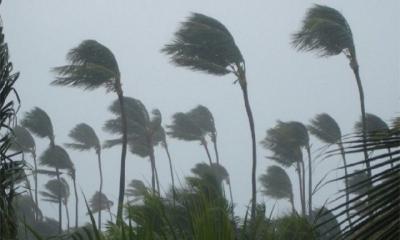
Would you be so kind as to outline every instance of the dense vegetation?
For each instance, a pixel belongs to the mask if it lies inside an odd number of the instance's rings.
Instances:
[[[320,56],[327,57],[342,54],[346,56],[354,73],[359,92],[361,119],[354,124],[354,133],[343,135],[339,123],[327,113],[318,113],[308,124],[295,121],[280,121],[267,130],[264,138],[257,143],[255,131],[255,121],[249,100],[245,59],[228,29],[216,19],[196,12],[180,25],[171,43],[167,43],[161,50],[176,66],[217,76],[228,75],[240,86],[249,123],[252,154],[244,164],[252,164],[252,170],[247,177],[251,178],[252,193],[246,213],[242,216],[236,212],[229,172],[225,168],[219,158],[217,125],[212,113],[206,106],[199,105],[188,111],[175,113],[170,121],[163,119],[160,109],[149,109],[138,99],[124,95],[118,62],[111,50],[96,40],[85,40],[67,53],[67,64],[52,68],[55,78],[51,85],[76,87],[85,90],[93,90],[101,87],[116,94],[118,98],[107,107],[114,117],[105,122],[103,130],[116,137],[109,139],[100,139],[89,123],[79,123],[69,132],[70,142],[61,144],[56,141],[57,123],[40,107],[33,108],[16,121],[19,99],[13,86],[18,77],[9,61],[7,45],[0,27],[0,183],[0,239],[285,239],[397,239],[400,235],[400,117],[394,118],[389,124],[366,110],[356,51],[350,26],[341,12],[327,6],[314,5],[307,12],[300,30],[292,35],[292,45],[296,50],[315,52]],[[328,183],[322,181],[315,183],[312,170],[316,152],[342,163],[334,182],[344,182],[344,188],[330,204],[331,208],[313,203],[313,194]],[[168,138],[197,143],[204,149],[204,162],[196,164],[182,181],[177,181],[174,169],[174,160],[169,151]],[[98,189],[93,196],[85,196],[78,188],[77,170],[66,149],[73,151],[92,151],[97,161],[99,180]],[[102,151],[121,145],[120,168],[117,213],[110,211],[114,203],[103,189]],[[125,163],[128,152],[149,160],[151,183],[147,184],[131,176],[125,176]],[[286,215],[275,218],[266,209],[265,203],[257,200],[257,193],[279,200],[287,200],[291,207]],[[160,190],[159,169],[157,165],[156,147],[162,147],[168,159],[171,183],[168,190]],[[272,163],[263,174],[257,177],[257,146],[261,146]],[[41,200],[57,205],[58,220],[45,217],[41,208]],[[44,138],[49,144],[44,152],[37,153],[35,139]],[[79,226],[79,210],[88,214],[87,225]],[[325,148],[312,150],[312,140],[324,143]],[[45,176],[51,179],[43,186],[39,186],[38,179]],[[296,169],[296,179],[291,179],[287,173],[290,168]],[[70,217],[69,201],[74,203],[74,219]],[[86,202],[87,209],[79,209],[78,201]],[[300,199],[300,209],[296,208],[294,199]],[[349,155],[354,155],[357,161],[349,161]],[[110,220],[105,223],[103,217],[106,213]],[[125,187],[126,177],[130,183]],[[66,179],[73,181],[71,187]]]

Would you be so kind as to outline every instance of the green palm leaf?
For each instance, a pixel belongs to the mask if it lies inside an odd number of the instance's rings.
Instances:
[[[26,128],[30,130],[32,133],[41,138],[45,138],[47,137],[52,143],[54,140],[54,132],[52,123],[50,119],[50,118],[45,111],[40,108],[36,107],[30,111],[25,113],[24,117],[21,121],[21,125]]]
[[[70,137],[76,142],[72,143],[68,143],[64,145],[70,148],[82,151],[86,151],[92,149],[96,149],[94,150],[99,151],[101,147],[100,142],[93,128],[88,125],[84,123],[81,123],[77,125],[70,131],[69,136]]]
[[[293,193],[292,184],[290,179],[285,170],[278,166],[269,166],[266,173],[261,175],[259,178],[260,183],[263,188],[262,193],[273,198],[278,199],[286,199],[292,201],[293,199]]]
[[[25,128],[17,125],[13,129],[13,138],[11,146],[10,144],[10,149],[17,151],[30,152],[36,151],[35,150],[35,142],[32,136],[29,131]]]
[[[65,150],[65,149],[57,145],[53,146],[51,146],[45,150],[43,154],[40,156],[39,160],[40,164],[44,165],[48,167],[62,169],[66,169],[70,170],[73,169],[73,164],[68,154]]]
[[[308,131],[315,136],[323,142],[330,144],[336,144],[340,142],[342,137],[341,131],[339,126],[335,120],[329,115],[325,113],[323,113],[315,116],[315,118],[311,120],[311,124],[308,127]]]

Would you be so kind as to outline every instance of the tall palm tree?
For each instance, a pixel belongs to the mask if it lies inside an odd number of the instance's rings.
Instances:
[[[35,214],[36,218],[37,218],[39,214],[38,189],[38,180],[36,154],[36,147],[34,139],[29,131],[25,128],[21,126],[18,125],[13,128],[13,140],[11,146],[10,144],[10,149],[14,150],[15,151],[19,151],[25,153],[30,153],[32,156],[34,165],[34,169],[33,173],[35,189],[35,195],[34,199],[36,208],[35,212],[37,213]]]
[[[45,187],[46,191],[40,191],[41,195],[45,198],[42,200],[54,203],[58,203],[62,202],[65,207],[67,218],[67,225],[69,230],[69,220],[68,201],[69,195],[70,193],[68,184],[64,178],[61,178],[57,179],[49,180],[45,185]],[[59,227],[62,226],[62,211],[59,211]],[[59,232],[60,234],[60,230],[59,228]]]
[[[52,123],[50,118],[46,112],[40,108],[39,107],[35,107],[30,111],[25,113],[24,117],[21,121],[21,125],[26,128],[32,133],[36,136],[40,138],[48,138],[49,142],[50,142],[50,146],[54,146],[55,144],[54,140],[55,140],[54,132]]]
[[[124,108],[123,93],[121,81],[121,76],[116,58],[109,48],[94,40],[85,40],[78,46],[70,50],[67,55],[68,65],[57,67],[53,69],[57,76],[56,80],[52,82],[53,85],[68,86],[83,88],[85,90],[92,90],[101,87],[105,87],[108,92],[112,91],[116,93],[118,97],[119,106],[121,114],[122,143],[120,177],[118,203],[117,219],[120,224],[122,221],[122,215],[124,195],[125,185],[125,164],[127,148],[127,120]]]
[[[289,200],[290,204],[291,204],[293,213],[296,212],[294,204],[294,199],[292,185],[291,181],[289,177],[284,169],[278,166],[268,166],[266,173],[262,174],[259,178],[259,180],[263,188],[262,193],[273,198],[278,199],[285,199]]]
[[[198,126],[208,133],[214,146],[215,155],[217,164],[219,164],[219,157],[217,145],[217,132],[216,130],[214,118],[212,114],[208,108],[202,105],[198,105],[198,106],[188,112],[188,114],[190,117],[196,124]]]
[[[256,155],[256,141],[253,115],[251,110],[248,95],[245,62],[242,55],[231,34],[228,30],[222,23],[215,19],[198,13],[193,13],[182,25],[179,30],[175,33],[175,39],[171,44],[167,44],[162,50],[166,54],[171,56],[172,62],[179,66],[185,67],[197,71],[202,71],[214,75],[220,76],[232,73],[238,78],[235,82],[239,82],[243,95],[245,107],[249,122],[252,142],[252,201],[251,214],[254,220],[256,207],[256,166],[257,162]]]
[[[208,134],[207,130],[201,127],[193,117],[188,113],[178,112],[172,116],[173,120],[171,125],[166,125],[169,130],[167,133],[171,137],[186,141],[199,141],[204,148],[208,158],[210,166],[212,165],[212,161],[210,153],[208,148],[208,144],[206,139],[206,135]]]
[[[362,121],[364,147],[364,156],[368,170],[369,177],[371,174],[369,166],[368,154],[366,147],[366,118],[363,88],[359,72],[359,66],[351,29],[345,17],[337,10],[327,6],[315,5],[309,9],[303,22],[302,27],[298,32],[293,35],[293,40],[292,44],[300,51],[316,51],[320,56],[325,57],[334,56],[343,53],[348,59],[352,70],[355,76],[359,93]]]
[[[110,210],[113,205],[113,202],[109,200],[105,194],[98,191],[97,190],[89,201],[89,203],[92,213],[100,212],[105,210],[109,211],[111,222],[112,220],[112,216]],[[99,224],[99,228],[101,231],[101,224]]]
[[[74,142],[65,144],[66,147],[80,151],[87,151],[94,150],[97,156],[99,170],[100,180],[99,193],[102,194],[103,180],[102,170],[101,157],[101,147],[99,139],[93,128],[88,125],[84,123],[77,124],[70,132],[68,136],[74,140]],[[99,228],[101,231],[101,209],[98,213],[98,222]],[[78,226],[78,214],[76,211],[76,219],[75,217],[76,223],[75,221],[76,229]],[[76,203],[78,200],[76,197]],[[77,212],[77,207],[76,210]]]
[[[61,147],[57,145],[52,146],[54,147],[50,147],[44,151],[44,153],[40,156],[39,161],[40,164],[51,168],[55,168],[56,175],[57,181],[61,182],[61,176],[60,178],[61,172],[59,171],[63,169],[66,170],[74,169],[73,164],[68,155],[66,151]],[[59,231],[61,234],[62,228],[62,220],[61,216],[62,206],[62,199],[60,198],[58,202],[59,204]]]
[[[157,175],[154,152],[154,146],[158,145],[161,141],[161,136],[159,133],[161,126],[161,113],[157,110],[152,111],[152,115],[151,118],[146,108],[140,100],[128,97],[124,97],[125,109],[126,115],[128,119],[127,125],[128,141],[130,152],[141,157],[149,157],[152,171],[152,188],[155,193],[155,187]],[[120,123],[121,113],[116,101],[109,107],[110,111],[116,115],[116,118],[107,121],[104,126],[104,130],[114,134],[122,134],[122,129]],[[119,144],[123,141],[119,138],[117,139],[107,140],[104,145],[104,147],[112,147]],[[159,189],[159,183],[157,179],[157,188]]]
[[[342,136],[341,130],[338,124],[329,114],[325,113],[321,113],[316,115],[311,121],[310,125],[308,127],[309,132],[316,137],[321,141],[327,144],[334,145],[334,144],[338,146],[342,157],[345,176],[346,202],[349,202],[349,193],[347,189],[349,188],[348,170],[345,152],[343,147]],[[349,204],[347,204],[346,209],[349,221],[350,226],[352,225],[350,217]]]

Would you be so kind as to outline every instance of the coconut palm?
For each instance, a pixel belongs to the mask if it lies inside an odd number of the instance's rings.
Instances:
[[[252,143],[252,201],[251,214],[254,220],[255,215],[256,199],[256,139],[255,134],[254,121],[249,101],[248,95],[246,73],[245,62],[241,53],[235,42],[233,37],[226,27],[222,23],[215,19],[198,13],[193,13],[182,25],[179,30],[175,33],[175,38],[173,42],[165,46],[162,51],[166,54],[171,56],[172,62],[178,66],[186,67],[192,70],[205,72],[214,75],[220,76],[232,73],[236,76],[242,91],[247,115],[250,127]]]
[[[100,182],[99,193],[102,194],[103,180],[102,170],[101,157],[101,147],[99,139],[96,134],[92,127],[84,123],[80,123],[73,128],[69,133],[69,137],[75,141],[73,143],[69,143],[65,144],[66,147],[80,151],[87,151],[94,150],[97,156],[99,171],[100,178]],[[98,213],[98,221],[99,229],[101,229],[101,209]],[[76,229],[78,226],[78,214],[76,211],[76,223],[75,221]],[[76,198],[76,203],[79,200]],[[76,210],[77,212],[77,207]]]
[[[144,194],[145,196],[148,192],[146,186],[141,180],[134,179],[128,184],[128,188],[126,190],[126,196],[130,198],[132,202],[136,202],[142,200],[143,200]]]
[[[167,125],[167,128],[170,130],[166,133],[170,136],[177,139],[187,141],[199,141],[204,148],[208,158],[210,166],[212,165],[212,161],[210,153],[208,148],[208,144],[206,139],[206,135],[208,134],[207,130],[203,128],[192,117],[189,113],[178,112],[172,116],[173,120],[171,125]]]
[[[85,40],[78,46],[70,50],[67,55],[68,65],[57,67],[53,69],[57,76],[56,80],[52,82],[53,85],[79,87],[89,91],[100,87],[105,87],[108,92],[112,91],[116,93],[118,97],[118,101],[121,114],[122,144],[120,177],[118,203],[117,219],[120,224],[122,220],[122,213],[124,196],[125,182],[125,164],[127,148],[127,120],[124,108],[123,93],[121,81],[121,76],[116,58],[109,48],[94,40]]]
[[[18,125],[14,127],[13,132],[13,140],[11,146],[10,144],[10,149],[15,151],[19,151],[23,153],[28,153],[32,155],[34,166],[33,176],[34,178],[35,197],[34,198],[36,206],[36,218],[38,215],[39,210],[38,193],[38,180],[36,154],[36,147],[35,142],[30,132],[25,128]]]
[[[69,170],[74,169],[73,164],[67,152],[61,147],[57,145],[54,145],[45,150],[44,153],[40,156],[39,161],[40,164],[51,168],[54,168],[56,173],[57,181],[61,182],[61,176],[60,178],[61,172],[59,171],[63,169],[65,170]],[[59,203],[59,231],[61,234],[62,228],[62,220],[61,216],[62,206],[62,199],[59,199],[58,203]]]
[[[26,128],[32,133],[36,136],[40,138],[48,138],[49,142],[50,142],[50,146],[52,146],[56,143],[54,141],[55,139],[53,127],[51,120],[47,113],[39,107],[35,107],[30,111],[25,113],[24,117],[21,121],[21,125]]]
[[[266,173],[262,174],[259,178],[259,180],[263,188],[262,193],[267,196],[277,199],[285,199],[289,200],[290,204],[291,204],[293,213],[295,213],[294,199],[292,185],[291,181],[289,177],[284,169],[278,166],[268,166]]]
[[[97,190],[89,201],[90,208],[93,214],[94,213],[100,212],[106,210],[110,213],[110,218],[112,222],[112,217],[111,212],[110,210],[113,205],[113,202],[109,200],[105,194],[98,191]],[[99,228],[101,231],[101,226],[99,223]]]
[[[214,146],[215,155],[217,164],[219,164],[219,157],[217,145],[217,132],[216,130],[214,118],[212,114],[208,108],[204,106],[200,105],[198,105],[198,106],[188,112],[188,114],[190,117],[196,124],[198,126],[208,133]]]
[[[49,180],[45,185],[45,187],[46,191],[40,191],[41,195],[45,198],[42,200],[53,203],[58,203],[62,202],[65,207],[67,218],[67,225],[69,230],[69,217],[68,204],[68,200],[70,193],[68,184],[64,178],[61,178],[57,179]],[[59,209],[59,227],[60,229],[62,218],[62,213]],[[59,228],[59,232],[60,234],[60,230]]]
[[[341,153],[342,158],[343,162],[343,167],[345,175],[346,202],[349,203],[349,194],[347,190],[349,188],[348,177],[348,171],[346,157],[345,152],[343,147],[342,136],[341,130],[338,124],[330,115],[326,113],[321,113],[323,114],[318,114],[312,119],[310,124],[308,127],[309,132],[323,142],[330,145],[334,145],[334,144],[338,146]],[[347,204],[347,211],[348,219],[350,220],[349,204]],[[351,222],[348,223],[351,225]]]
[[[292,44],[300,51],[316,51],[321,57],[326,57],[338,55],[342,53],[347,57],[350,63],[350,66],[355,76],[359,93],[362,121],[364,147],[364,156],[368,170],[369,177],[371,175],[366,145],[366,118],[363,88],[359,72],[359,67],[352,32],[348,23],[344,16],[337,10],[327,6],[315,5],[309,9],[303,22],[302,27],[298,32],[293,35],[293,40]]]
[[[155,193],[156,177],[158,180],[154,152],[154,146],[158,145],[162,140],[159,132],[161,125],[161,113],[157,110],[152,110],[152,115],[151,118],[147,110],[141,101],[130,97],[124,97],[125,109],[126,115],[128,119],[127,125],[128,141],[131,153],[135,154],[141,157],[149,157],[151,165],[152,175],[152,188]],[[114,134],[122,134],[122,129],[120,124],[121,112],[116,101],[109,107],[110,111],[116,115],[116,118],[107,121],[104,126],[104,130]],[[118,137],[117,139],[107,140],[104,145],[105,148],[112,147],[123,142]],[[159,193],[159,184],[157,179],[157,187]]]

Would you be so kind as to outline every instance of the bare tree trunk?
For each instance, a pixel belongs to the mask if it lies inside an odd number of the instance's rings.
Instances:
[[[79,202],[77,190],[76,185],[76,171],[74,168],[74,172],[73,174],[74,176],[72,180],[73,180],[74,189],[75,201],[75,226],[76,230],[78,228],[78,224],[79,220],[78,221],[79,215],[78,209],[79,207]]]
[[[219,165],[219,156],[217,144],[216,134],[215,133],[212,139],[213,144],[214,148],[215,155],[217,164]]]
[[[59,224],[58,229],[58,233],[61,234],[62,230],[62,201],[60,196],[58,199],[58,208],[59,220],[58,218]],[[57,180],[60,184],[61,182],[60,177],[60,173],[58,168],[56,166],[56,174]]]
[[[70,222],[69,211],[67,203],[65,202],[64,204],[66,212],[67,220],[67,229],[69,232],[70,228]]]
[[[344,149],[341,139],[339,143],[338,143],[340,150],[342,156],[344,169],[345,175],[345,184],[346,202],[346,213],[350,228],[352,226],[352,222],[351,222],[349,206],[350,205],[349,200],[350,202],[349,195],[349,188],[348,175],[348,171],[346,158]]]
[[[303,191],[303,183],[302,170],[300,161],[297,161],[297,169],[299,185],[300,196],[301,208],[303,217],[305,214],[305,207]]]
[[[121,225],[123,221],[123,207],[125,188],[125,167],[127,148],[127,122],[124,104],[124,99],[120,79],[117,79],[116,84],[116,90],[118,97],[120,108],[121,115],[122,137],[122,145],[120,169],[120,173],[119,194],[118,198],[117,219],[117,225]]]
[[[100,197],[100,206],[102,206],[102,197],[103,179],[102,171],[101,154],[100,149],[96,150],[96,151],[98,159],[98,163],[100,179],[100,185],[99,189]],[[101,214],[102,208],[100,208],[98,214],[98,228],[100,232],[101,230]]]
[[[201,146],[202,144],[206,152],[209,162],[210,166],[212,165],[212,161],[210,153],[207,145],[207,141],[203,138],[201,140]]]
[[[312,215],[312,202],[313,192],[312,175],[312,160],[311,155],[310,146],[306,146],[307,153],[309,165],[308,163],[308,175],[309,177],[308,182],[309,184],[308,189],[309,187],[308,198],[309,196],[308,203],[309,203],[308,205],[309,209],[308,210],[310,218]]]
[[[35,195],[35,205],[36,203],[35,219],[38,220],[40,213],[39,215],[40,207],[39,209],[38,192],[38,179],[37,166],[37,162],[36,155],[35,151],[32,151],[31,154],[33,159],[34,165],[34,171],[35,171],[33,175],[34,177]]]
[[[252,198],[251,215],[251,219],[254,220],[256,216],[256,206],[257,202],[256,175],[257,162],[256,149],[256,142],[255,129],[253,116],[250,105],[248,95],[246,78],[245,77],[243,70],[239,67],[240,77],[239,81],[243,94],[244,101],[245,107],[249,122],[251,134],[252,146]]]
[[[302,174],[301,172],[302,178],[302,191],[303,201],[304,207],[303,205],[304,211],[304,217],[306,214],[306,195],[305,184],[306,186],[305,172],[304,161],[301,161],[301,170]]]
[[[172,162],[168,147],[167,143],[166,142],[165,140],[163,143],[163,145],[165,150],[169,161],[170,172],[172,184],[173,199],[173,203],[175,207],[176,201],[176,195],[175,184],[173,170]]]

